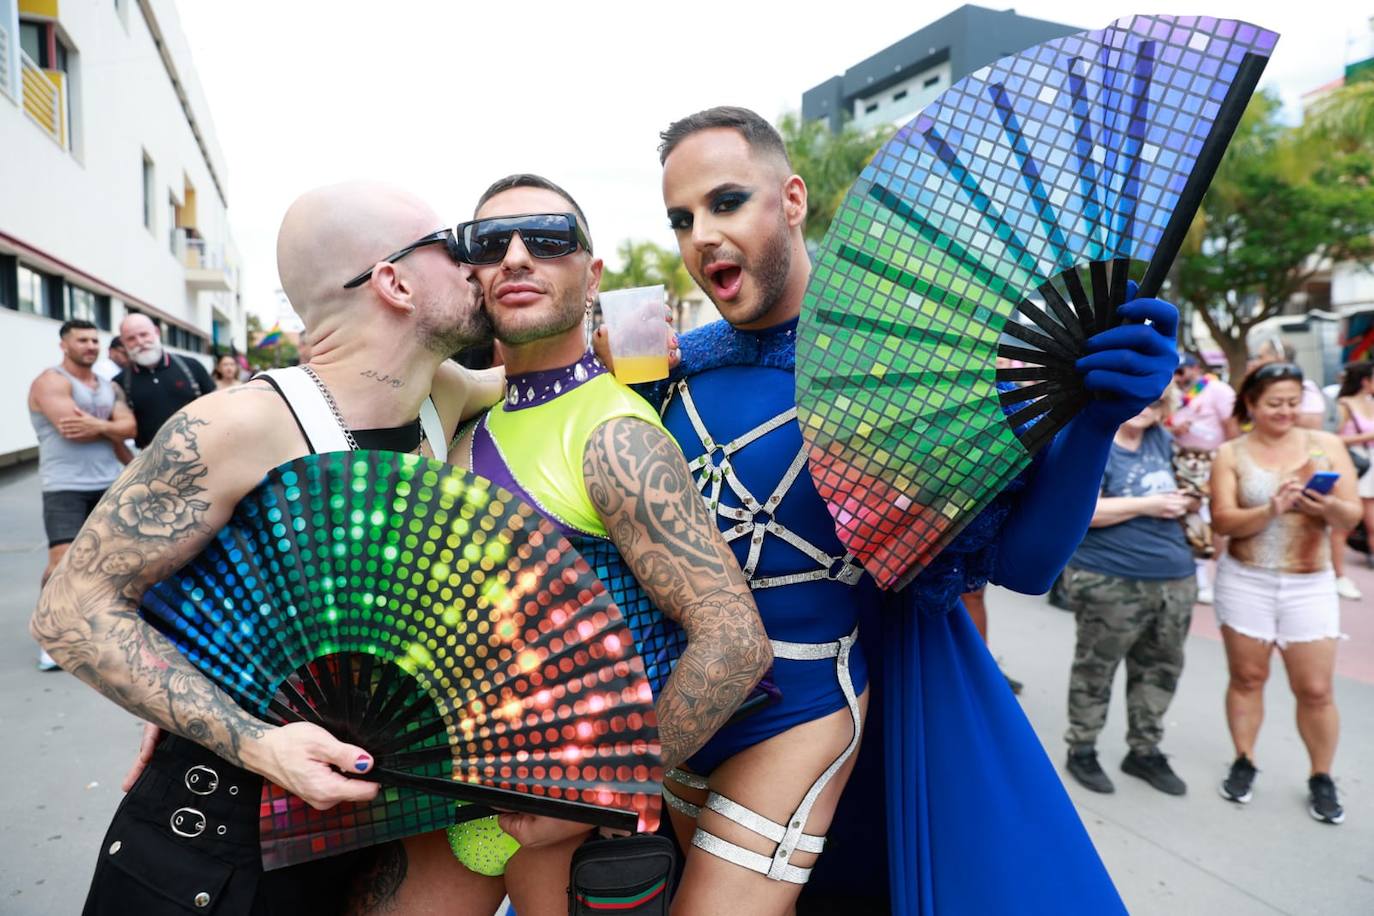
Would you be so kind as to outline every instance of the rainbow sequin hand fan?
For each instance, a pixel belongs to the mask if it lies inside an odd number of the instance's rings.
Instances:
[[[813,476],[834,517],[840,537],[883,587],[901,587],[921,571],[1090,399],[1073,367],[1087,338],[1116,324],[1132,261],[1145,263],[1139,295],[1156,295],[1278,37],[1247,23],[1203,17],[1135,16],[1094,31],[1050,41],[991,64],[953,85],[883,147],[851,188],[823,241],[802,308],[797,355],[797,403]],[[1022,386],[1000,391],[998,381]]]
[[[142,611],[194,665],[249,711],[272,723],[311,721],[375,755],[369,776],[383,785],[374,801],[317,811],[270,783],[264,786],[259,830],[264,866],[274,868],[447,826],[502,810],[529,812],[624,829],[654,830],[658,822],[661,766],[650,690],[630,632],[603,587],[580,557],[537,512],[482,478],[432,460],[382,452],[342,452],[307,457],[279,466],[239,504],[230,522],[198,558],[147,593]]]

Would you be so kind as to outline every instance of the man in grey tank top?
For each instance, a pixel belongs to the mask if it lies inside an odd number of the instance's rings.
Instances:
[[[32,384],[28,396],[29,414],[38,438],[44,521],[49,547],[47,564],[41,579],[44,585],[100,499],[124,468],[114,448],[135,433],[135,420],[119,388],[91,371],[100,353],[99,329],[91,322],[77,319],[65,322],[59,330],[62,363],[41,373]],[[40,648],[39,669],[52,670],[59,666]]]

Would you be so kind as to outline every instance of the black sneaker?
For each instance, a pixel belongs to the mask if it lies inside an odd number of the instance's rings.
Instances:
[[[1336,788],[1330,776],[1324,773],[1320,773],[1309,778],[1308,783],[1310,796],[1309,813],[1316,820],[1332,824],[1341,824],[1344,819],[1344,811],[1338,800]]]
[[[1228,775],[1220,786],[1220,793],[1222,797],[1241,804],[1248,803],[1252,797],[1252,786],[1257,770],[1251,761],[1244,755],[1240,755],[1232,764]]]
[[[1143,779],[1156,789],[1170,795],[1181,796],[1186,793],[1186,785],[1174,772],[1169,765],[1165,755],[1156,750],[1145,755],[1131,750],[1123,760],[1121,766],[1123,772]]]
[[[1114,785],[1099,764],[1096,751],[1092,748],[1069,750],[1066,767],[1068,771],[1080,785],[1089,790],[1103,794],[1112,794],[1115,790]]]

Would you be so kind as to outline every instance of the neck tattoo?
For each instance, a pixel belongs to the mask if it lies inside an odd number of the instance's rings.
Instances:
[[[405,381],[401,378],[377,371],[377,370],[368,369],[364,370],[359,374],[363,377],[373,379],[378,382],[389,385],[393,390],[401,388],[405,385]]]

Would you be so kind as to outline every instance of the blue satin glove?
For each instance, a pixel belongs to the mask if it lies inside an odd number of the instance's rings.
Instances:
[[[1137,285],[1131,280],[1127,290],[1128,300],[1118,311],[1125,324],[1095,335],[1087,341],[1088,354],[1077,361],[1076,367],[1093,399],[1080,416],[1099,428],[1112,430],[1160,398],[1170,383],[1178,364],[1176,337],[1179,315],[1175,306],[1160,299],[1135,299]]]

